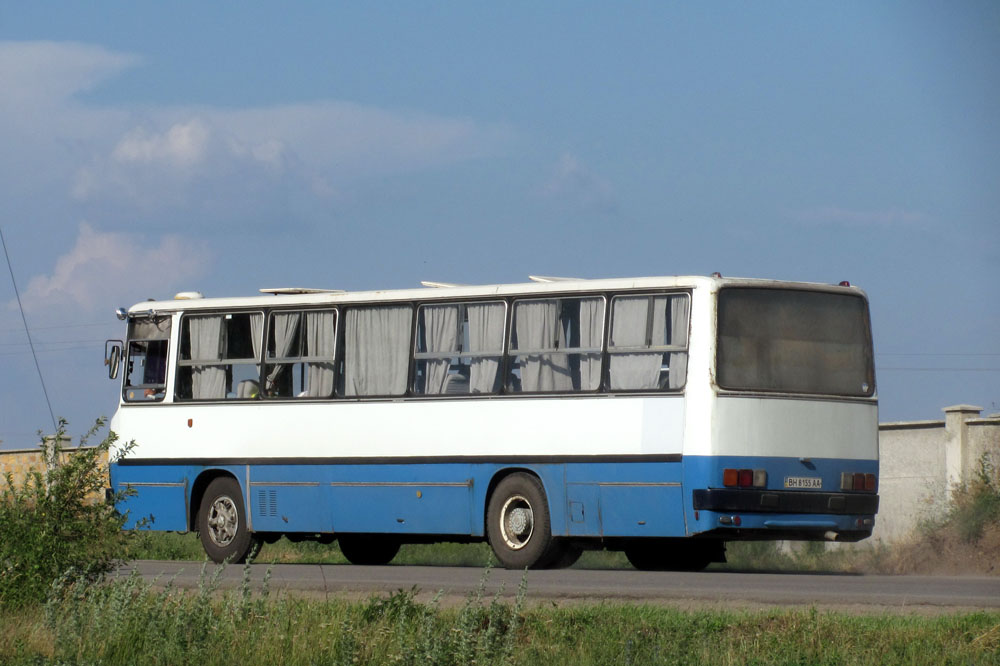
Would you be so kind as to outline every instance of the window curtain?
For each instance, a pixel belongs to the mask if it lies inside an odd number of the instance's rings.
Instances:
[[[670,298],[670,337],[669,344],[677,346],[687,346],[687,337],[690,302],[686,296]],[[687,359],[687,352],[671,352],[669,356],[669,376],[668,383],[670,389],[678,389],[684,386],[686,377]]]
[[[476,357],[471,359],[470,376],[470,393],[490,393],[494,391],[503,347],[504,323],[505,316],[504,305],[500,303],[467,305],[469,327],[469,352],[474,353],[494,352],[496,357]]]
[[[436,306],[426,306],[422,308],[426,352],[458,355],[460,349],[459,326],[459,305],[438,305]],[[451,360],[449,358],[425,359],[425,380],[424,393],[431,395],[444,394]]]
[[[251,313],[250,316],[251,338],[254,358],[260,362],[261,356],[261,346],[263,338],[263,326],[264,320],[262,314]],[[258,377],[261,369],[259,362],[256,366]]]
[[[189,327],[191,361],[216,363],[222,360],[224,353],[224,320],[222,316],[193,316],[188,319]],[[218,365],[193,365],[192,370],[192,398],[197,399],[221,399],[225,397],[226,389],[226,367]]]
[[[518,302],[516,317],[516,330],[519,348],[531,352],[520,356],[521,390],[527,392],[550,391],[567,391],[573,388],[566,353],[539,353],[539,350],[557,350],[565,347],[565,337],[559,317],[559,303],[556,299]]]
[[[347,310],[345,320],[344,392],[348,396],[383,395],[402,395],[406,387],[410,332],[411,307],[380,306],[380,307],[354,308]]]
[[[332,362],[320,362],[312,361],[307,364],[307,397],[327,397],[332,394],[334,385],[334,364],[332,360],[335,353],[335,329],[336,323],[335,312],[305,312],[306,328],[306,341],[309,357],[316,357],[329,358]]]
[[[297,336],[300,318],[300,312],[292,313],[275,313],[272,318],[273,337],[275,342],[274,359],[286,359],[289,351]],[[272,391],[277,383],[277,379],[288,366],[283,363],[278,363],[268,370],[265,386],[268,391]]]
[[[602,299],[589,298],[580,300],[580,347],[601,349],[603,334]],[[580,376],[579,391],[590,391],[598,389],[600,384],[601,352],[584,353],[580,354],[579,369]]]
[[[611,353],[609,360],[609,381],[611,390],[642,390],[658,388],[662,354],[658,352],[633,352],[631,353]],[[621,297],[614,300],[611,342],[612,347],[644,347],[648,345],[647,334],[650,298],[642,295],[642,297]],[[662,344],[665,333],[665,303],[655,304],[651,331],[653,344]]]

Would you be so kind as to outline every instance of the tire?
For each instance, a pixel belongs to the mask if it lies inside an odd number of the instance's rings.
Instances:
[[[202,496],[198,516],[198,531],[205,553],[216,563],[230,562],[235,563],[243,563],[252,550],[259,546],[259,542],[254,535],[249,532],[241,489],[237,481],[230,477],[219,477],[210,482]]]
[[[577,562],[582,555],[584,548],[557,538],[545,568],[554,569],[559,569],[568,568]]]
[[[651,540],[646,543],[637,543],[626,548],[624,552],[628,560],[636,569],[650,571],[683,571],[692,572],[701,571],[714,561],[720,561],[722,551],[717,544],[701,542],[686,543],[668,540],[667,541]]]
[[[487,513],[487,536],[497,558],[506,569],[544,568],[552,563],[558,556],[559,543],[552,537],[549,509],[543,488],[537,477],[524,473],[514,473],[501,480],[490,497]]]
[[[338,538],[338,542],[342,553],[349,562],[356,565],[385,565],[390,563],[400,549],[400,542],[392,537],[377,535],[346,535]]]

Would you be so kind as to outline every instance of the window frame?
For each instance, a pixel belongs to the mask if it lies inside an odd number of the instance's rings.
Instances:
[[[182,367],[227,367],[239,365],[258,365],[257,382],[260,387],[263,367],[263,357],[265,353],[268,308],[231,308],[233,309],[209,310],[193,309],[182,312],[178,324],[177,350],[175,356],[175,375],[173,400],[177,402],[190,403],[225,403],[259,401],[259,392],[257,398],[228,398],[224,396],[220,398],[204,398],[182,397],[179,393],[179,377]],[[260,354],[257,359],[222,359],[208,362],[182,358],[181,354],[184,346],[183,339],[186,321],[192,317],[244,315],[260,314],[263,318]],[[251,339],[251,350],[253,344]]]
[[[874,351],[870,306],[868,300],[863,294],[791,287],[765,287],[734,285],[724,287],[715,294],[716,303],[714,327],[712,333],[715,347],[712,362],[712,366],[714,382],[720,392],[732,394],[758,394],[802,396],[832,398],[843,400],[877,400],[877,383],[875,370]],[[854,394],[796,390],[784,388],[767,388],[733,387],[724,385],[720,371],[720,356],[722,352],[720,321],[720,306],[723,293],[737,291],[758,291],[791,292],[822,294],[855,298],[864,304],[863,312],[865,329],[866,356],[867,366],[866,371],[869,388],[867,392]]]
[[[123,373],[121,394],[123,402],[131,404],[145,404],[162,402],[166,399],[168,382],[170,378],[170,347],[173,330],[173,317],[168,314],[150,314],[149,316],[129,318],[124,351],[125,355],[125,372]],[[166,351],[163,357],[163,384],[128,384],[130,365],[132,361],[131,347],[133,343],[147,343],[147,352],[144,358],[149,359],[148,346],[149,342],[162,342],[166,344]],[[156,326],[160,320],[165,320],[167,324],[166,336],[153,338],[149,337],[133,338],[129,337],[133,327],[133,323],[139,319],[147,319]],[[156,397],[137,399],[127,397],[130,391],[140,390],[144,393],[149,390],[160,389],[160,395]]]
[[[513,306],[508,298],[485,298],[481,300],[430,300],[416,303],[414,311],[409,383],[407,395],[417,398],[463,398],[479,396],[494,396],[504,394],[506,386],[504,373],[508,355],[510,314]],[[467,307],[475,305],[503,305],[503,321],[501,329],[501,341],[498,353],[486,352],[471,352],[463,350],[459,353],[439,352],[419,352],[420,314],[423,307],[437,307],[460,306],[467,317]],[[416,389],[418,361],[449,359],[461,359],[498,358],[497,372],[499,381],[495,390],[487,393],[451,394],[431,394],[424,392],[418,393]],[[462,317],[459,321],[460,332],[467,319]],[[464,344],[464,335],[460,338]]]
[[[605,338],[605,353],[607,360],[604,369],[603,385],[608,394],[630,394],[634,393],[653,394],[665,393],[672,394],[681,393],[686,389],[690,357],[691,334],[693,299],[691,290],[665,290],[661,291],[634,291],[618,292],[611,295],[609,313]],[[660,297],[675,297],[680,296],[687,298],[688,308],[685,337],[686,342],[685,346],[671,345],[618,346],[612,344],[615,309],[615,301],[622,298],[635,298],[644,297],[650,300]],[[687,357],[683,380],[678,388],[660,387],[648,389],[633,388],[623,389],[612,389],[610,376],[612,355],[623,354],[653,353],[658,351],[661,355],[669,353],[684,353]],[[646,340],[650,339],[653,323],[647,313],[646,332]]]
[[[309,306],[293,306],[268,307],[265,311],[265,321],[262,345],[261,380],[261,398],[266,401],[322,401],[337,398],[336,391],[339,372],[337,365],[340,358],[341,308],[335,305]],[[316,312],[332,312],[334,316],[334,330],[333,351],[331,357],[309,356],[287,357],[277,357],[269,360],[269,344],[274,323],[274,315],[296,313],[302,315]],[[269,396],[266,384],[269,366],[287,365],[292,366],[299,363],[304,365],[311,362],[322,363],[331,363],[334,367],[334,387],[328,396]],[[301,319],[298,333],[300,349],[305,332]]]
[[[507,333],[501,390],[503,395],[520,396],[592,395],[605,393],[606,349],[608,334],[608,308],[609,298],[607,292],[559,292],[551,294],[517,296],[510,299],[510,308],[507,323]],[[570,347],[549,349],[514,349],[513,344],[518,304],[525,302],[574,300],[581,301],[587,299],[599,299],[601,303],[601,338],[599,347]],[[533,391],[515,390],[512,386],[512,381],[515,359],[519,356],[558,354],[568,356],[574,354],[581,356],[595,354],[599,355],[600,366],[598,374],[599,380],[595,389],[585,390],[574,389],[550,391]]]
[[[416,333],[416,313],[419,302],[412,300],[387,300],[379,301],[338,304],[337,308],[340,312],[338,316],[338,332],[335,352],[337,359],[335,364],[334,391],[327,400],[339,400],[356,402],[367,400],[396,400],[413,396],[411,386],[413,381],[414,365],[412,357],[412,350]],[[374,308],[410,308],[406,365],[406,376],[402,394],[380,394],[346,395],[346,368],[347,358],[346,347],[347,343],[346,336],[347,315],[350,311]]]

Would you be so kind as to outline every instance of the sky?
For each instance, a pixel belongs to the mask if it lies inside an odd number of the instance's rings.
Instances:
[[[202,3],[5,3],[0,6],[0,223],[41,373],[35,367],[10,274],[0,279],[0,446],[29,447],[53,427],[49,409],[76,433],[116,409],[118,390],[103,368],[104,339],[124,337],[114,309],[191,289],[212,296],[253,295],[260,287],[301,286],[352,290],[414,287],[424,280],[480,284],[525,281],[529,274],[604,277],[708,274],[856,284],[870,294],[881,421],[940,419],[945,405],[971,404],[1000,413],[1000,4],[993,2],[845,2],[741,3],[412,3]]]

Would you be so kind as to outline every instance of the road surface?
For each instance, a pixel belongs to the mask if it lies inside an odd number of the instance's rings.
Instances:
[[[528,602],[585,603],[658,603],[684,608],[724,607],[739,608],[809,607],[856,612],[908,612],[941,613],[979,609],[1000,610],[1000,577],[960,576],[898,576],[831,574],[710,572],[694,573],[569,569],[530,571],[526,573],[526,597]],[[418,599],[426,600],[440,594],[445,603],[458,603],[481,586],[485,570],[469,567],[318,565],[314,564],[253,564],[248,575],[258,588],[268,571],[270,592],[347,599],[365,598],[372,595],[417,587]],[[119,575],[127,575],[133,570],[159,587],[171,582],[175,587],[197,588],[203,574],[201,562],[135,561],[119,569]],[[491,598],[502,585],[504,597],[513,598],[521,582],[522,571],[490,570],[482,594]],[[243,565],[230,565],[219,573],[219,588],[238,588],[244,575]],[[213,565],[207,568],[209,577],[217,568]]]

